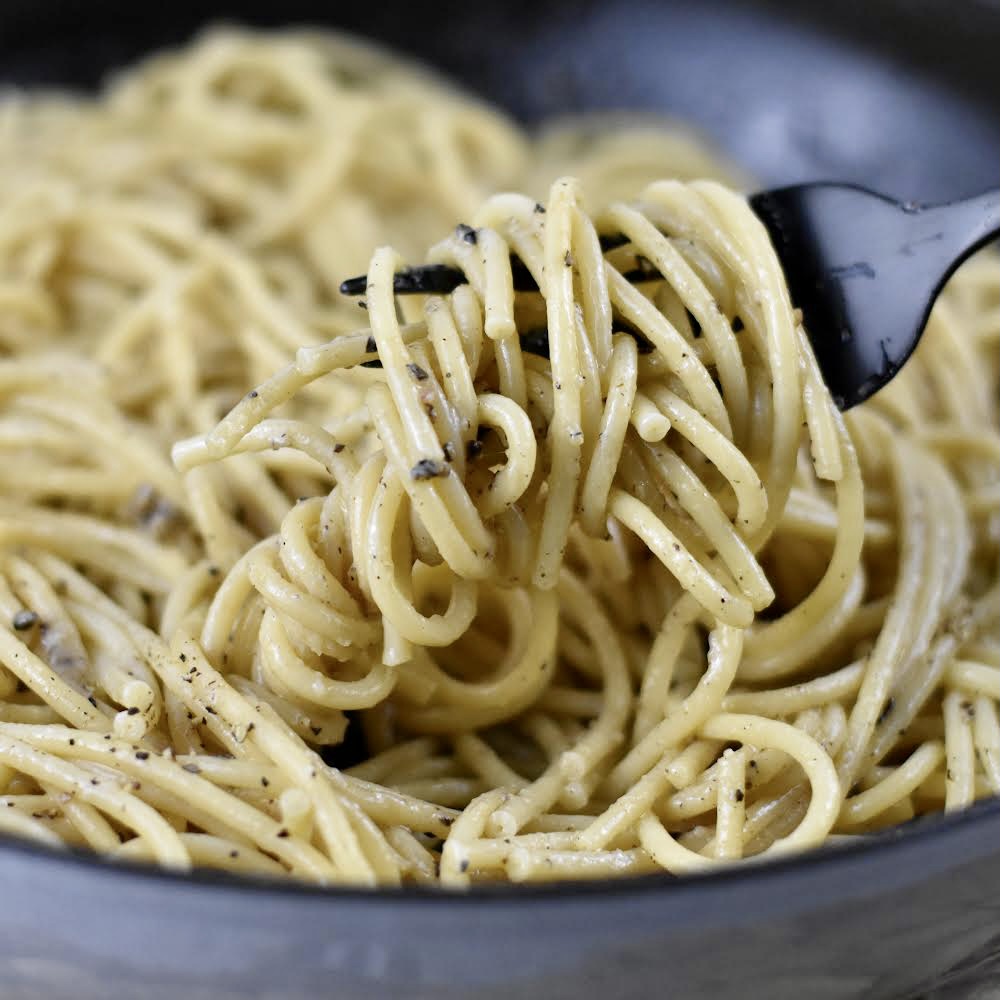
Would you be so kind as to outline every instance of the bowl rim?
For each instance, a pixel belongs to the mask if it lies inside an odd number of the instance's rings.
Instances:
[[[238,874],[203,867],[183,872],[148,863],[110,858],[83,848],[56,848],[0,832],[0,860],[6,855],[21,856],[26,862],[74,869],[76,874],[99,874],[123,882],[154,884],[199,893],[222,889],[260,897],[281,897],[286,902],[303,900],[374,905],[416,904],[424,906],[473,905],[493,901],[515,902],[527,898],[536,903],[556,903],[598,897],[640,897],[698,887],[735,888],[751,880],[762,889],[779,884],[788,874],[817,876],[860,862],[878,862],[886,853],[898,852],[903,848],[940,847],[945,839],[957,839],[974,831],[1000,833],[1000,794],[979,800],[961,811],[931,814],[876,832],[861,842],[826,844],[812,849],[757,862],[741,862],[678,876],[666,872],[595,879],[518,883],[504,882],[458,887],[435,885],[376,886],[372,887],[340,884],[322,885],[283,878],[251,874]],[[975,858],[956,854],[956,865]]]

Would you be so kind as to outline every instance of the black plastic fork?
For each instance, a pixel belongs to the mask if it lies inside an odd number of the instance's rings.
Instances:
[[[946,280],[966,257],[1000,234],[1000,190],[934,207],[899,201],[857,186],[832,183],[814,183],[761,192],[751,197],[750,204],[767,229],[782,264],[794,304],[800,308],[823,376],[839,407],[845,410],[866,400],[893,378],[918,344],[932,306]],[[467,280],[460,270],[440,264],[402,270],[395,276],[394,289],[398,294],[448,293]],[[513,282],[518,290],[538,289],[522,262],[512,257]],[[344,295],[364,294],[366,278],[362,276],[344,281],[340,289]],[[654,280],[658,273],[643,265],[624,275],[631,281]],[[627,242],[618,234],[601,237],[606,251]]]

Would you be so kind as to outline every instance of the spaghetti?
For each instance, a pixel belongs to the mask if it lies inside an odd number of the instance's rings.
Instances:
[[[727,174],[686,138],[645,124],[571,143],[559,132],[535,148],[508,122],[404,64],[329,36],[263,36],[219,32],[118,80],[99,101],[10,97],[0,107],[0,832],[126,859],[360,885],[590,878],[662,870],[678,874],[848,839],[1000,792],[1000,414],[1000,287],[995,256],[975,258],[947,286],[914,359],[879,397],[844,417],[831,403],[766,234],[740,195],[713,179]],[[425,258],[462,269],[468,282],[449,294],[396,299],[392,275],[432,236],[451,231]],[[335,290],[368,260],[364,312]],[[530,271],[539,291],[514,291],[512,256]],[[532,197],[494,191],[537,184]],[[624,236],[605,252],[599,236]]]

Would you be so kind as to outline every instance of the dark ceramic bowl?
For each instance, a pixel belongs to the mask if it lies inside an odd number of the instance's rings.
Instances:
[[[315,890],[207,874],[178,876],[0,841],[0,996],[5,1000],[184,1000],[358,998],[608,1000],[655,997],[761,1000],[1000,996],[1000,801],[989,801],[961,815],[929,819],[877,837],[867,846],[824,850],[771,864],[683,879],[653,876],[598,884],[501,888],[471,892]],[[468,3],[388,0],[346,8],[335,2],[232,3],[183,0],[154,5],[105,0],[0,0],[0,81],[90,85],[108,70],[220,16],[264,23],[325,22],[379,38],[438,66],[529,121],[572,109],[654,108],[688,118],[766,185],[823,177],[860,181],[906,199],[947,200],[1000,183],[1000,5],[994,0],[745,3],[617,0],[562,5],[545,0]]]

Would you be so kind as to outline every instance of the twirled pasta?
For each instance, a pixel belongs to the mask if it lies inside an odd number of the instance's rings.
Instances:
[[[98,102],[8,99],[0,112],[0,571],[0,832],[161,864],[367,884],[583,878],[667,869],[675,874],[847,838],[1000,792],[999,420],[1000,296],[996,258],[986,253],[961,269],[941,297],[920,350],[888,389],[845,417],[831,403],[767,236],[742,197],[716,181],[653,178],[724,172],[692,143],[646,124],[568,145],[562,132],[535,149],[510,124],[390,58],[325,37],[217,34],[122,79]],[[449,294],[397,299],[392,274],[449,229],[425,260],[459,267],[468,281]],[[335,288],[382,241],[367,265],[366,317]],[[513,257],[532,274],[538,292],[514,291]],[[533,196],[490,192],[524,183]]]

